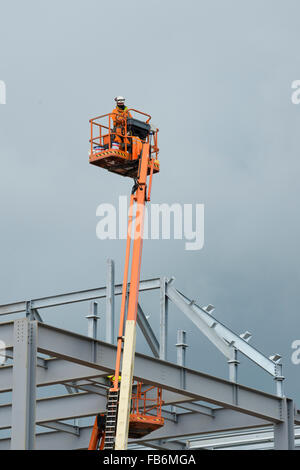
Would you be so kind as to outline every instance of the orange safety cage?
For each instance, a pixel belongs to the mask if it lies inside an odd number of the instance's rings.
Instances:
[[[144,139],[133,134],[128,130],[127,117],[119,118],[119,123],[117,129],[113,127],[113,113],[109,113],[90,119],[90,143],[89,160],[91,164],[107,169],[109,171],[134,178],[137,176],[139,155],[135,149],[139,148],[138,143],[150,143],[150,157],[149,161],[148,174],[154,174],[159,172],[159,166],[158,155],[159,151],[157,137],[159,129],[150,126],[150,130],[147,134]],[[144,120],[139,119],[139,122],[144,123],[148,125],[151,119],[150,115],[132,108],[127,112],[135,113]],[[119,148],[116,148],[115,141],[119,136],[123,140]],[[120,122],[122,129],[122,133],[120,133]]]
[[[132,406],[130,415],[129,430],[129,437],[136,438],[142,437],[159,428],[164,425],[164,419],[162,416],[162,407],[163,403],[162,396],[162,389],[154,386],[147,386],[141,382],[137,382],[133,387],[132,396]]]
[[[133,386],[131,405],[131,410],[129,422],[129,428],[128,437],[136,439],[143,437],[156,430],[164,425],[164,419],[162,416],[162,407],[163,403],[162,396],[162,389],[154,386],[147,386],[141,382],[135,382]],[[106,413],[100,413],[96,417],[89,445],[89,450],[104,450]]]

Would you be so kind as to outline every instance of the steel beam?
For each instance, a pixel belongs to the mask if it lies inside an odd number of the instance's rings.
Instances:
[[[82,380],[88,380],[97,385],[104,387],[107,384],[105,372],[101,378],[101,372],[90,367],[86,367],[79,364],[66,361],[62,359],[47,359],[47,371],[37,369],[37,387],[48,386],[58,384],[63,384],[72,385],[73,382],[76,382],[76,387],[80,389],[84,386],[86,390],[97,393],[100,393],[99,388],[91,389],[92,384],[88,385],[83,385]],[[0,368],[0,392],[8,392],[12,390],[12,365],[8,365]],[[164,402],[167,404],[171,404],[184,403],[185,409],[194,410],[187,408],[188,404],[186,401],[188,397],[169,391],[165,390],[163,396]]]
[[[280,410],[282,400],[277,397],[239,385],[235,385],[237,391],[238,403],[233,400],[233,391],[231,383],[208,375],[186,369],[186,390],[180,390],[180,372],[182,368],[170,363],[139,354],[136,354],[136,378],[151,384],[161,386],[166,389],[168,393],[179,396],[182,400],[197,400],[206,401],[239,410],[277,423],[283,420]],[[91,358],[91,339],[86,337],[48,326],[44,324],[39,324],[38,348],[42,351],[64,359],[47,360],[48,369],[38,369],[38,374],[42,379],[44,385],[48,384],[55,379],[57,383],[66,382],[68,369],[72,370],[70,375],[74,378],[77,368],[79,379],[83,377],[79,374],[84,372],[90,377],[96,377],[104,373],[112,371],[114,366],[115,347],[96,340],[96,349],[97,363],[90,362]],[[7,376],[9,365],[2,369]],[[74,367],[73,361],[77,362],[76,368],[72,371]],[[68,363],[65,359],[72,361]],[[71,414],[70,418],[76,416]]]
[[[186,442],[174,441],[167,441],[163,439],[159,439],[157,440],[149,441],[147,442],[147,446],[151,447],[158,450],[183,450],[188,449],[188,446]]]
[[[6,349],[12,349],[14,342],[14,330],[13,326],[15,322],[12,321],[8,322],[4,322],[0,324],[0,340],[4,342],[6,347]]]
[[[76,383],[76,389],[79,390],[85,391],[91,393],[100,395],[106,397],[106,389],[98,386],[81,381],[77,382]],[[70,386],[72,387],[72,384],[64,384]]]
[[[218,449],[241,450],[265,450],[273,448],[274,440],[274,435],[272,427],[269,426],[265,428],[252,430],[247,430],[247,429],[238,431],[223,433],[218,433],[211,436],[196,437],[191,439],[189,442],[189,449],[199,449],[203,448],[210,449]],[[294,431],[295,441],[295,446],[298,446],[298,451],[300,443],[300,431],[299,427],[295,427]]]
[[[196,401],[206,401],[224,407],[232,408],[245,413],[275,422],[279,422],[282,420],[280,412],[282,398],[253,389],[189,369],[185,369],[186,389],[181,389],[182,373],[182,367],[137,353],[135,363],[135,379],[184,395]],[[65,359],[109,373],[113,373],[115,360],[115,346],[96,340],[96,363],[91,363],[91,342],[89,338],[43,324],[39,324],[38,348],[40,352]]]
[[[283,422],[274,425],[274,448],[277,450],[294,450],[294,417],[295,413],[293,400],[288,399],[284,398],[282,401],[281,413]]]
[[[13,375],[13,384],[11,422],[12,429],[11,450],[25,450],[34,449],[35,443],[35,421],[36,399],[36,368],[37,346],[37,322],[24,319],[19,319],[14,322],[14,352]]]
[[[189,411],[195,412],[201,414],[209,416],[214,417],[214,409],[210,408],[206,406],[200,405],[196,403],[188,402],[184,403],[182,403],[176,404],[176,407],[179,408]]]
[[[199,322],[200,320],[215,332],[222,342],[226,341],[228,345],[233,346],[251,360],[270,374],[275,377],[278,375],[278,368],[276,364],[249,344],[245,340],[218,321],[204,309],[195,304],[195,302],[189,300],[188,298],[178,291],[171,285],[167,285],[167,289],[166,293],[169,298],[201,329]],[[216,342],[215,341],[212,337],[212,342]],[[206,334],[204,329],[202,333]],[[229,355],[228,359],[231,359],[230,354]]]
[[[83,428],[80,428],[80,432],[79,436],[61,431],[55,431],[45,432],[41,433],[36,436],[36,450],[74,450],[87,449],[92,430],[92,427],[87,427]],[[10,449],[10,441],[9,437],[4,439],[0,439],[0,451]]]
[[[177,423],[173,423],[169,421],[165,423],[164,427],[159,429],[139,440],[132,439],[131,442],[147,444],[151,441],[158,439],[177,439],[192,436],[217,432],[221,432],[231,430],[236,430],[248,428],[257,428],[266,426],[268,424],[266,421],[231,410],[221,409],[216,411],[213,419],[207,416],[201,416],[197,414],[181,414],[177,416]]]
[[[79,436],[80,432],[80,430],[78,426],[74,426],[69,424],[59,422],[44,422],[41,424],[40,425],[47,428],[56,430],[57,431],[63,431],[64,433],[68,433],[77,436]]]
[[[31,300],[31,308],[37,309],[69,304],[78,302],[94,300],[106,297],[106,287],[97,288],[57,295],[36,299]],[[19,312],[26,312],[26,301],[21,301],[0,306],[0,315],[6,315]],[[140,292],[149,290],[158,289],[160,288],[160,278],[153,278],[155,279],[144,280],[140,282],[139,290]],[[115,295],[122,295],[122,284],[117,284],[115,287]]]
[[[63,359],[56,359],[46,360],[47,365],[47,369],[43,369],[39,368],[37,371],[37,386],[43,386],[75,382],[84,379],[99,379],[100,381],[105,380],[101,376],[106,378],[106,373],[102,371],[102,372],[92,367],[88,367],[84,365],[72,363]],[[7,373],[7,375],[7,381],[9,378]],[[92,343],[91,348],[92,350]],[[1,376],[1,369],[0,374]]]
[[[90,416],[94,416],[100,412],[104,412],[106,408],[106,397],[91,393],[82,392],[71,395],[70,394],[54,397],[38,399],[36,402],[36,424],[41,425],[45,422],[53,422]],[[0,429],[7,429],[11,427],[12,421],[12,404],[7,404],[5,405],[0,405],[1,420],[0,423]],[[21,413],[18,417],[20,422],[23,419]]]
[[[95,391],[92,387],[81,385],[77,388],[90,393],[76,393],[54,397],[44,398],[37,400],[37,415],[36,420],[37,424],[46,427],[59,430],[64,430],[58,421],[69,419],[86,417],[90,416],[94,416],[100,412],[104,412],[106,408],[106,400],[107,398],[105,390],[101,389]],[[0,429],[7,429],[11,427],[10,418],[11,420],[11,403],[4,405],[0,405],[1,416]],[[168,421],[177,422],[177,415],[169,411],[162,409],[162,417]],[[156,412],[150,411],[149,414],[155,416]],[[69,425],[71,430],[75,427]],[[68,428],[65,429],[66,433]],[[82,405],[84,401],[84,407]]]
[[[53,358],[45,360],[48,370],[37,370],[37,386],[51,385],[60,383],[69,382],[85,379],[97,379],[101,373],[94,369],[94,364],[91,364],[91,367],[87,367],[82,365],[66,361],[63,359],[51,359]],[[10,391],[12,382],[12,365],[2,366],[0,370],[1,377],[0,384],[0,392]],[[5,337],[7,342],[11,344],[13,343],[12,334],[13,336],[13,322],[1,323],[0,336]],[[179,403],[184,400],[184,395],[179,397],[172,397],[167,403]],[[192,411],[197,411],[195,408],[197,404],[186,403],[184,408]],[[300,424],[300,414],[299,411],[295,418],[295,423]],[[102,371],[102,375],[106,375],[106,373]]]
[[[159,343],[146,317],[140,304],[138,304],[138,308],[137,323],[145,338],[154,356],[155,357],[159,357]]]
[[[255,429],[267,426],[268,423],[262,420],[229,410],[218,410],[213,420],[208,417],[191,414],[183,415],[179,415],[177,423],[166,421],[164,427],[139,440],[135,439],[130,439],[130,444],[134,444],[149,445],[154,441],[160,440],[186,438],[190,436],[213,433],[220,431],[224,432],[248,428]],[[56,432],[37,434],[36,449],[83,449],[87,448],[92,429],[91,425],[86,427],[81,427],[79,436],[74,435],[63,432]],[[0,439],[0,450],[9,448],[9,439]]]
[[[261,449],[266,450],[273,448],[273,431],[268,428],[253,428],[255,429],[228,432],[215,434],[209,437],[205,437],[193,438],[186,441],[189,450],[206,449],[253,450]],[[62,432],[43,433],[37,435],[37,449],[80,449],[87,448],[87,444],[93,427],[82,427],[80,430],[80,438],[71,433],[70,437],[66,434]],[[6,438],[0,440],[0,451],[9,449],[10,443],[10,439]],[[167,450],[173,445],[179,441],[167,441],[161,438],[160,442],[165,442]],[[300,430],[296,428],[295,435],[296,445],[299,446],[300,442]],[[138,444],[130,444],[129,450],[133,449],[138,450],[141,448]],[[152,447],[152,442],[155,445],[158,441],[150,441],[145,444],[145,447]],[[144,444],[140,443],[141,446]]]
[[[221,351],[223,355],[229,359],[231,358],[231,349],[227,343],[221,338],[218,335],[214,329],[215,323],[212,322],[209,324],[203,320],[193,308],[193,302],[186,299],[171,285],[167,285],[167,295],[170,300],[182,311],[213,344]]]
[[[4,350],[5,358],[5,359],[9,359],[13,360],[13,350],[10,346],[8,349],[7,345]],[[47,368],[47,363],[45,359],[41,357],[37,356],[37,367]],[[0,392],[1,390],[1,382],[0,384]],[[0,354],[1,355],[4,353]]]

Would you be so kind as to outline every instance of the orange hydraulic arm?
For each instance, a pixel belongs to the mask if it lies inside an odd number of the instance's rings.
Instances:
[[[131,194],[128,221],[128,229],[126,251],[122,293],[119,333],[117,347],[117,354],[115,372],[115,377],[113,389],[118,390],[119,386],[118,379],[119,379],[121,356],[125,317],[125,311],[127,291],[129,264],[131,244],[132,232],[133,204],[136,203],[137,207],[135,219],[133,252],[131,268],[131,276],[129,294],[128,309],[127,320],[134,320],[136,323],[140,273],[142,251],[144,216],[144,210],[146,199],[146,189],[147,171],[149,156],[149,144],[144,144],[140,168],[140,173],[137,184],[136,194]]]
[[[115,449],[126,449],[127,445],[129,425],[132,386],[135,350],[136,326],[138,300],[143,239],[144,217],[146,198],[146,192],[147,174],[150,155],[150,147],[149,143],[144,143],[143,146],[136,184],[133,189],[130,202],[127,245],[123,283],[122,298],[122,304],[118,342],[114,384],[113,389],[117,391],[121,357],[122,344],[124,340],[122,368],[122,375],[119,400],[118,415],[115,444]],[[136,203],[136,209],[134,225],[133,248],[132,255],[130,285],[128,299],[128,307],[126,323],[125,322],[125,308],[127,293],[127,286],[130,254],[132,231],[133,203]],[[124,325],[125,327],[125,334],[123,338]]]
[[[89,449],[99,448],[99,441],[102,436],[100,448],[108,449],[112,445],[117,450],[127,449],[132,388],[135,348],[137,310],[139,290],[141,262],[142,254],[145,207],[146,201],[150,201],[150,196],[154,163],[154,156],[151,159],[150,142],[143,142],[142,154],[139,163],[137,177],[131,193],[128,220],[128,230],[122,292],[120,319],[114,379],[113,385],[109,392],[112,400],[118,401],[116,431],[115,438],[110,437],[104,432],[100,435],[98,423],[96,418],[91,438]],[[130,260],[131,244],[133,238],[133,243],[129,292],[128,293],[128,277]],[[150,164],[149,186],[147,195],[147,177]],[[126,307],[127,293],[128,298],[127,319],[126,316]],[[119,382],[122,359],[121,384]],[[136,208],[134,220],[133,215],[134,207]],[[110,409],[114,410],[112,404]],[[111,420],[114,419],[113,412]]]
[[[98,414],[95,419],[95,420],[89,445],[88,450],[103,450],[104,446],[105,433],[104,429],[105,415],[103,414]]]

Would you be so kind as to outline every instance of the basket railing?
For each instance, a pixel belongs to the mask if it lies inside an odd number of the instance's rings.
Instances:
[[[154,386],[150,386],[147,388],[143,388],[146,386],[141,382],[137,382],[136,387],[136,392],[132,392],[132,414],[139,415],[150,415],[150,411],[155,411],[154,416],[161,418],[162,404],[163,404],[162,397],[162,389]],[[152,392],[150,397],[149,394],[150,392]]]
[[[109,113],[90,119],[90,156],[99,153],[104,150],[113,150],[115,138],[120,137],[123,142],[124,151],[128,152],[137,136],[130,135],[127,128],[127,117],[118,117],[118,125],[116,129],[113,125],[113,117],[114,113]],[[157,136],[159,129],[155,128],[151,128],[150,134],[144,139],[139,139],[143,142],[150,142],[150,158],[158,159],[159,148],[158,147]],[[132,108],[127,112],[135,113],[142,116],[147,118],[145,122],[148,124],[151,119],[150,115]],[[120,129],[122,130],[120,134]]]

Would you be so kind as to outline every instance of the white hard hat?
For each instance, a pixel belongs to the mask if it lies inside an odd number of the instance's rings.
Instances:
[[[125,98],[121,96],[117,96],[115,99],[116,102],[119,103],[117,102],[121,102],[125,103]]]

